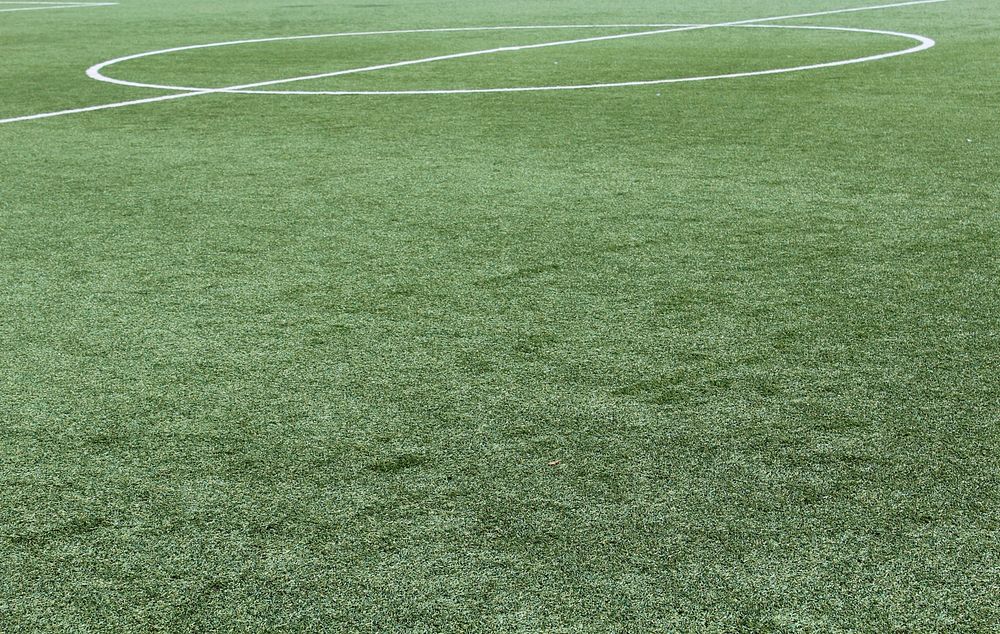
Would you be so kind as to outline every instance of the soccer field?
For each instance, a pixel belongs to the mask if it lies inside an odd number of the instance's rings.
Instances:
[[[0,2],[0,632],[677,632],[696,633],[999,632],[1000,606],[1000,4],[995,0],[904,2],[868,0],[495,0],[120,0],[116,3]]]

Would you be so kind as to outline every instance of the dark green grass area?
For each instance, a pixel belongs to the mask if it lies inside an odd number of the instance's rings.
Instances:
[[[0,127],[0,632],[995,632],[1000,627],[1000,254],[997,5],[984,0],[954,2],[795,21],[920,33],[939,41],[930,51],[880,62],[796,74],[684,85],[553,93],[386,98],[212,95]],[[865,4],[806,0],[697,3],[470,2],[308,3],[127,0],[113,8],[0,13],[0,118],[163,94],[99,83],[82,76],[92,63],[145,50],[233,39],[355,30],[474,25],[725,21]],[[303,51],[323,51],[334,70],[350,55],[391,61],[503,40],[492,35],[441,40],[410,38],[299,48],[284,44],[254,64],[237,48],[172,70],[166,59],[121,69],[152,81],[226,73],[259,81],[326,69]],[[891,50],[896,43],[866,36],[783,34],[762,31],[659,40],[671,69],[743,67]],[[360,78],[350,85],[536,81],[570,76],[544,73],[510,53],[511,66],[486,58],[456,79],[444,64]],[[642,72],[657,50],[653,40],[631,47],[568,48],[557,55],[595,73]]]

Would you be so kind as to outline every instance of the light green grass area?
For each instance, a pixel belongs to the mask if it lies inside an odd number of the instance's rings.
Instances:
[[[576,91],[386,97],[208,95],[0,126],[0,632],[995,632],[1000,630],[1000,249],[999,5],[993,0],[954,1],[778,22],[879,29],[924,35],[939,43],[928,51],[870,63],[781,75],[683,84]],[[631,0],[603,4],[578,0],[122,0],[118,6],[0,13],[0,119],[168,94],[92,81],[84,69],[103,60],[162,48],[253,38],[392,29],[511,25],[710,23],[864,6],[864,0]],[[720,28],[469,58],[283,86],[309,90],[376,90],[515,86],[638,80],[776,68],[904,49],[913,43],[869,34]],[[562,40],[567,34],[535,31],[426,34],[238,46],[138,60],[107,69],[109,75],[133,81],[228,86],[480,49]],[[623,32],[610,28],[581,30],[570,38]]]

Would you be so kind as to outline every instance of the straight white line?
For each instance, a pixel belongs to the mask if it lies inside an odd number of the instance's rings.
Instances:
[[[769,24],[749,24],[733,28],[767,28],[817,30],[868,33],[904,38],[916,41],[918,45],[907,49],[857,58],[783,68],[668,79],[586,84],[492,88],[401,90],[364,91],[356,90],[303,91],[289,90],[229,90],[223,91],[233,94],[283,95],[436,95],[557,91],[604,88],[661,85],[723,79],[731,79],[780,74],[835,67],[881,60],[922,51],[935,46],[934,40],[922,36],[890,31],[844,27],[804,26],[793,26]]]
[[[199,91],[208,89],[154,84],[126,81],[105,76],[100,72],[105,68],[125,62],[152,56],[186,51],[236,45],[320,39],[326,39],[336,37],[347,37],[410,34],[466,32],[522,30],[559,30],[574,29],[686,27],[691,24],[656,23],[652,24],[600,24],[578,25],[547,25],[435,28],[351,32],[328,34],[272,37],[183,46],[134,54],[102,62],[87,69],[86,74],[95,80],[126,86],[166,90]],[[218,91],[232,90],[237,87],[212,89]]]
[[[770,17],[709,24],[687,25],[654,25],[670,27],[660,29],[631,33],[600,36],[526,45],[502,47],[423,58],[283,79],[265,81],[242,85],[212,89],[216,92],[235,92],[256,88],[397,68],[406,66],[492,54],[639,37],[687,31],[739,26],[785,20],[944,2],[949,0],[911,0],[906,2]],[[136,54],[110,60],[96,65],[87,70],[87,75],[96,80],[127,86],[157,89],[208,92],[207,88],[197,87],[173,86],[124,81],[112,78],[100,73],[104,68],[124,62],[154,55],[215,47],[298,39],[316,39],[335,35],[300,36],[241,40],[227,42],[179,47]],[[346,36],[433,32],[446,31],[442,29],[412,29],[397,31],[344,33],[335,36]],[[470,30],[466,28],[453,30]]]
[[[910,0],[910,1],[824,11],[725,22],[713,24],[676,27],[634,33],[613,35],[528,45],[505,47],[419,59],[285,79],[265,81],[216,89],[195,89],[177,94],[18,117],[0,119],[0,124],[40,119],[72,114],[102,110],[210,94],[231,92],[269,86],[392,68],[500,52],[510,52],[573,44],[613,40],[684,31],[699,30],[841,14],[946,2],[950,0]],[[100,70],[115,63],[159,53],[223,45],[216,44],[175,48],[119,58],[95,66],[87,71],[88,76],[99,75],[105,81],[124,83],[100,75]],[[227,45],[266,41],[284,38],[270,38],[262,40],[247,40],[223,43]]]
[[[219,92],[237,91],[296,82],[313,80],[434,62],[505,52],[511,52],[577,44],[616,40],[679,32],[748,25],[791,19],[796,19],[870,10],[943,2],[948,0],[912,0],[907,2],[864,7],[745,20],[703,25],[692,25],[632,33],[611,35],[526,45],[502,47],[477,51],[445,55],[365,67],[278,80],[274,80],[220,89]]]
[[[0,119],[0,124],[10,123],[55,117],[65,115],[76,114],[157,102],[215,93],[219,91],[195,91],[127,101],[98,105],[32,115]]]
[[[61,9],[84,8],[114,6],[118,3],[87,3],[65,2],[0,2],[0,4],[32,5],[34,6],[22,6],[15,8],[0,9],[0,12],[8,12],[31,11]]]
[[[105,6],[113,6],[113,4],[93,4],[89,5],[67,5],[45,6],[39,6],[5,9],[0,9],[0,12],[10,12],[33,11],[63,9],[91,8]]]

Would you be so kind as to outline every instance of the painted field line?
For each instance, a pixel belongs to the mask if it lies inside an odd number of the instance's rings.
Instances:
[[[144,104],[171,100],[207,94],[212,94],[220,91],[191,91],[193,92],[180,93],[155,97],[84,107],[40,114],[0,119],[0,124],[34,120],[66,115],[77,114]]]
[[[911,0],[902,2],[742,20],[710,24],[673,27],[649,31],[518,46],[503,47],[406,61],[284,79],[266,81],[214,89],[192,89],[177,94],[10,118],[0,120],[0,124],[27,121],[169,100],[209,94],[240,92],[263,87],[379,70],[431,62],[504,52],[512,52],[549,47],[663,34],[675,32],[758,24],[777,21],[824,16],[946,2],[950,0]],[[100,73],[103,68],[132,59],[184,50],[289,39],[295,38],[266,38],[255,40],[247,40],[173,48],[127,56],[107,61],[87,69],[87,75],[98,80],[127,85],[142,85],[106,77]],[[161,87],[147,84],[143,87],[157,87],[170,90],[188,90],[183,87]],[[924,48],[933,47],[933,41],[923,38],[929,42]],[[318,36],[301,36],[300,39],[322,37]],[[349,34],[330,34],[330,36],[357,35]],[[916,36],[901,34],[911,38]]]
[[[909,48],[866,56],[788,67],[712,75],[606,83],[490,88],[383,90],[266,90],[231,87],[220,88],[179,86],[130,82],[107,77],[97,68],[106,68],[110,63],[100,64],[88,70],[88,75],[95,79],[132,87],[171,90],[190,92],[271,95],[334,95],[338,96],[355,95],[442,95],[567,90],[656,85],[780,74],[870,62],[923,51],[936,45],[934,40],[923,36],[892,31],[848,27],[780,25],[771,23],[743,24],[728,28],[808,30],[873,34],[912,40],[918,44]],[[359,35],[357,32],[319,36],[295,36],[283,38],[267,38],[270,42],[294,39]],[[333,72],[335,76],[371,71],[372,66]],[[259,83],[270,84],[304,81],[302,77]],[[593,28],[592,25],[562,25],[556,28]],[[427,58],[406,64],[434,62],[440,58]],[[370,33],[374,35],[384,35],[395,31]],[[603,25],[607,27],[627,27],[627,25]],[[231,43],[219,43],[212,46],[228,45]],[[489,30],[494,30],[498,27],[484,27]],[[529,27],[542,30],[548,27]],[[705,26],[701,25],[673,25],[678,26]],[[140,55],[158,54],[154,52]],[[201,49],[207,45],[198,45]]]
[[[743,24],[732,28],[743,28],[833,31],[874,34],[909,39],[918,42],[916,46],[905,49],[855,58],[788,67],[710,75],[649,80],[563,85],[483,88],[384,90],[380,91],[342,90],[314,91],[292,90],[256,90],[223,88],[214,92],[234,94],[280,95],[301,95],[355,96],[372,95],[400,96],[407,95],[444,95],[560,91],[605,88],[646,86],[696,82],[724,79],[732,79],[781,74],[871,62],[919,52],[933,47],[936,43],[932,39],[919,35],[891,31],[845,27],[797,26],[766,24]],[[356,71],[346,71],[342,74],[349,74]]]
[[[217,92],[237,92],[257,88],[403,67],[413,65],[507,52],[513,52],[562,46],[624,39],[680,32],[739,26],[846,13],[945,2],[949,0],[912,0],[905,2],[836,10],[707,24],[677,26],[633,33],[609,35],[525,45],[500,47],[475,51],[443,55],[290,78],[258,82],[250,84],[213,89]],[[135,87],[185,91],[208,91],[212,88],[173,86],[124,81],[108,77],[101,72],[104,68],[127,61],[155,55],[206,48],[266,42],[293,38],[267,38],[188,46],[136,54],[106,61],[92,67],[86,71],[88,76],[99,81]],[[300,39],[325,37],[397,33],[397,31],[332,34],[328,36],[300,36]],[[398,33],[417,32],[423,31],[399,31]]]
[[[0,3],[0,5],[33,5],[31,6],[19,6],[15,8],[0,8],[0,12],[12,12],[81,8],[88,8],[114,6],[118,4],[113,2],[103,3],[54,2],[20,2],[6,1]]]

